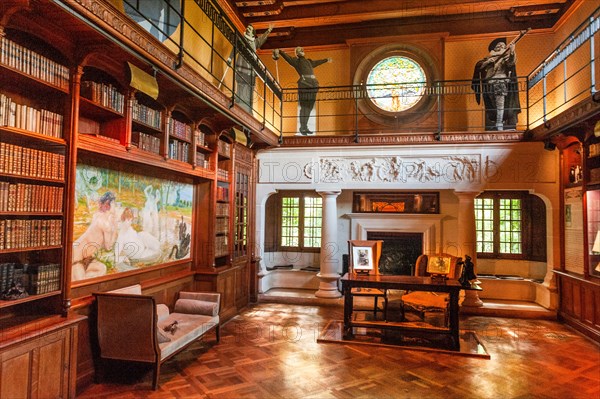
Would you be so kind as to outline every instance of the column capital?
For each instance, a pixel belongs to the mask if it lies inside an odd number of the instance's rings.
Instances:
[[[335,198],[341,194],[341,190],[316,190],[317,193],[323,197],[333,197]]]
[[[454,194],[460,199],[467,199],[465,200],[473,199],[479,195],[483,191],[464,191],[454,190]]]

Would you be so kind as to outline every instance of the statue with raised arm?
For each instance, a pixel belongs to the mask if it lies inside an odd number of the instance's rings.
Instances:
[[[523,32],[508,45],[505,38],[498,38],[492,41],[488,47],[489,55],[477,62],[475,66],[471,87],[475,92],[477,104],[479,104],[482,96],[485,107],[485,130],[511,130],[516,128],[518,115],[521,111],[519,96],[519,92],[516,69],[516,60],[515,45],[529,30]]]
[[[300,107],[299,121],[300,123],[300,134],[305,135],[314,134],[308,128],[308,123],[310,115],[315,104],[319,87],[319,83],[314,74],[314,68],[328,62],[332,62],[331,58],[316,60],[305,58],[305,54],[302,47],[296,47],[295,52],[295,57],[290,56],[284,52],[277,49],[273,51],[273,57],[276,61],[280,55],[297,71],[299,78],[297,82],[298,86],[298,99]]]
[[[253,104],[253,97],[255,82],[255,72],[251,64],[241,52],[237,52],[237,56],[235,62],[235,78],[236,90],[235,102],[246,111],[251,112]],[[253,25],[249,24],[246,28],[244,37],[254,56],[257,49],[259,49],[266,41],[274,26],[270,26],[262,35],[256,37]],[[228,58],[227,63],[230,64],[234,56],[235,48]]]

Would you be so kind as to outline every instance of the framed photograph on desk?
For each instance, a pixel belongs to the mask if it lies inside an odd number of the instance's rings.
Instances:
[[[426,270],[428,274],[435,275],[447,275],[451,273],[452,258],[449,256],[436,256],[434,255],[429,257]]]
[[[382,240],[349,240],[349,258],[350,262],[349,267],[349,271],[352,273],[379,274],[378,265],[381,254]]]

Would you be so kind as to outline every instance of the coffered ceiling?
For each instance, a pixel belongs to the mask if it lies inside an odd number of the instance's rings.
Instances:
[[[238,23],[240,30],[250,22],[260,34],[271,25],[275,27],[263,48],[306,46],[322,46],[343,44],[348,40],[375,37],[444,32],[454,35],[480,34],[517,31],[528,28],[537,29],[551,28],[576,0],[569,0],[358,0],[221,0],[221,5],[230,18]]]

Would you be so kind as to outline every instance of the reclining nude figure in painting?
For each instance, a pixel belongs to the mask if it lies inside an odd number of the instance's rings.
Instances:
[[[110,250],[115,243],[117,236],[117,230],[115,201],[116,197],[112,192],[108,191],[102,195],[98,201],[98,209],[93,216],[90,224],[85,232],[73,243],[72,264],[72,275],[71,279],[75,281],[105,275],[107,271],[106,265],[95,257],[100,249]]]
[[[129,208],[125,208],[122,213],[120,219],[118,236],[116,241],[115,252],[116,268],[130,268],[131,262],[139,261],[142,262],[154,262],[161,256],[160,241],[148,232],[144,231],[137,232],[132,226],[133,220],[133,211]]]

